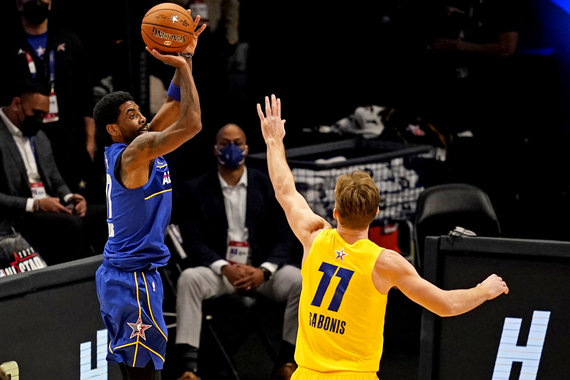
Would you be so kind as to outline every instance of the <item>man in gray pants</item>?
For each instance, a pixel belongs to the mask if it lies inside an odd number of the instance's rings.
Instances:
[[[248,150],[245,132],[235,124],[226,124],[216,135],[214,152],[217,157],[217,169],[185,182],[177,196],[176,219],[180,227],[185,250],[194,261],[193,266],[183,271],[178,281],[176,351],[182,379],[197,379],[197,361],[202,319],[202,301],[226,294],[237,293],[245,295],[256,293],[285,304],[281,350],[276,364],[275,377],[288,379],[296,367],[293,357],[298,325],[298,304],[301,288],[301,276],[299,267],[289,264],[300,258],[301,247],[288,226],[284,214],[277,203],[268,176],[261,171],[246,167],[245,160]]]

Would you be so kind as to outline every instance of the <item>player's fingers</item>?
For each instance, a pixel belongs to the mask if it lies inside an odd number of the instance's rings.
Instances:
[[[280,98],[277,98],[276,101],[276,110],[277,116],[281,117],[281,103]]]
[[[264,121],[265,119],[263,112],[261,108],[261,106],[258,102],[257,104],[257,112],[259,117],[261,121]]]
[[[265,113],[267,117],[270,117],[271,115],[271,108],[269,98],[267,95],[265,98]]]
[[[204,24],[196,31],[195,32],[196,36],[199,36],[205,29],[207,25],[205,24]],[[197,16],[198,19],[201,16]]]
[[[147,46],[145,47],[148,52],[156,58],[163,61],[162,56],[157,50],[153,48],[150,48]]]
[[[276,101],[276,97],[273,93],[271,96],[271,100],[272,116],[276,116],[277,106]]]

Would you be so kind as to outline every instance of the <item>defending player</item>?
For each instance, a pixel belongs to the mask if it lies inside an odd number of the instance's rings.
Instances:
[[[283,141],[285,134],[284,122],[281,118],[281,102],[273,95],[265,98],[265,116],[259,103],[257,107],[262,132],[267,148],[268,169],[277,199],[284,210],[291,228],[304,247],[303,262],[301,271],[303,279],[299,310],[299,326],[295,356],[298,367],[292,379],[376,379],[382,352],[384,319],[388,291],[395,286],[414,302],[441,316],[453,316],[467,312],[487,301],[509,291],[506,283],[494,273],[474,288],[444,291],[420,277],[413,266],[397,252],[379,247],[368,239],[369,224],[376,217],[380,200],[378,188],[367,173],[360,171],[339,176],[335,189],[335,207],[333,215],[338,225],[335,230],[321,217],[313,213],[306,201],[296,190],[292,173],[287,163]]]
[[[195,32],[193,40],[185,50],[185,56],[160,54],[155,50],[147,49],[154,57],[176,69],[168,99],[149,125],[131,95],[125,92],[114,92],[103,97],[95,106],[94,117],[97,129],[110,135],[113,144],[105,148],[107,208],[109,236],[104,252],[103,262],[96,274],[97,292],[101,307],[101,313],[110,337],[107,360],[119,363],[124,379],[159,379],[165,357],[167,342],[167,331],[162,312],[163,291],[161,279],[156,269],[167,264],[170,254],[164,243],[164,232],[170,220],[172,192],[170,177],[166,162],[162,156],[174,150],[198,133],[202,129],[199,99],[192,75],[191,55],[196,47],[198,35],[204,30],[204,25]],[[194,20],[194,30],[201,19],[198,15]]]

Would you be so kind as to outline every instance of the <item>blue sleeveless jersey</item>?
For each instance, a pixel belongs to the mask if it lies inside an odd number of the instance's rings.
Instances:
[[[172,190],[169,172],[167,164],[163,157],[159,157],[154,160],[148,181],[144,186],[134,189],[127,189],[115,178],[115,168],[117,159],[126,146],[122,143],[115,143],[105,149],[106,181],[107,220],[109,231],[109,237],[104,250],[104,264],[125,271],[149,270],[166,265],[170,255],[169,251],[164,242],[165,229],[169,225],[172,206]]]

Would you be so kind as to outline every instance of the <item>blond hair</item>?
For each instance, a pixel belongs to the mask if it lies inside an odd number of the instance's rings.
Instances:
[[[366,229],[375,217],[380,201],[380,197],[378,188],[368,173],[359,170],[349,174],[342,174],[337,180],[335,188],[335,205],[338,215],[339,222],[346,227],[356,229]]]

